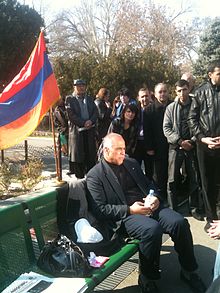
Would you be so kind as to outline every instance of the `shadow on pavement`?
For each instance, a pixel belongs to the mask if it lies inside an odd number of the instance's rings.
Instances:
[[[192,292],[188,286],[184,282],[180,280],[180,266],[178,260],[178,256],[174,250],[173,246],[162,246],[161,267],[162,271],[161,280],[157,283],[161,293],[190,293]],[[214,265],[216,251],[205,246],[201,245],[194,245],[194,250],[198,265],[198,273],[206,285],[208,287],[212,281],[212,269]]]

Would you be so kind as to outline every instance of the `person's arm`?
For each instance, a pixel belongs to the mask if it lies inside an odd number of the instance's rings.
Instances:
[[[74,97],[70,96],[67,96],[66,98],[65,105],[67,113],[68,118],[71,123],[79,127],[84,127],[85,120],[82,119],[80,115],[80,108],[78,104],[78,113],[76,110],[78,101]]]
[[[125,204],[114,204],[112,199],[110,203],[110,197],[115,195],[107,194],[106,195],[106,191],[103,186],[103,183],[98,175],[94,172],[93,168],[87,175],[87,179],[86,179],[88,191],[89,191],[91,197],[91,201],[90,202],[93,214],[100,220],[104,219],[108,219],[112,220],[117,221],[124,218],[128,215],[129,211],[129,207]]]
[[[175,109],[173,108],[175,107],[174,102],[167,106],[167,107],[165,111],[163,123],[163,131],[165,136],[166,136],[168,143],[173,144],[177,144],[181,145],[182,141],[182,140],[179,134],[175,129],[174,124],[174,118],[175,120],[174,113]]]
[[[89,120],[93,123],[91,124],[95,124],[97,120],[98,116],[98,110],[96,106],[96,105],[91,97],[88,97],[89,105],[88,107],[90,107],[90,112],[88,108],[88,110],[90,114]]]
[[[153,105],[149,105],[147,110],[143,112],[143,125],[144,139],[144,143],[146,147],[147,154],[149,155],[153,155],[155,154],[154,145],[154,139],[153,126],[154,128],[153,121]]]
[[[111,108],[106,106],[104,101],[99,100],[95,100],[95,102],[98,112],[98,119],[101,120],[109,119],[111,114]]]
[[[59,107],[56,107],[54,111],[54,124],[60,134],[64,134],[67,133],[68,127],[68,122],[66,118],[62,116],[62,113]]]
[[[155,209],[153,211],[154,204],[152,201],[152,205],[149,207],[145,207],[144,203],[142,202],[136,201],[138,202],[136,202],[129,207],[129,214],[132,214],[147,215],[151,214]],[[157,200],[158,202],[158,199]]]
[[[199,124],[200,114],[200,107],[199,96],[202,93],[196,92],[194,97],[192,99],[191,105],[188,117],[188,124],[191,132],[197,139],[201,140],[205,135],[202,131]]]
[[[101,178],[93,169],[87,175],[87,180],[86,178],[87,186],[88,190],[90,194],[90,205],[93,213],[97,219],[102,220],[110,220],[117,221],[126,217],[130,214],[140,214],[145,215],[152,212],[153,208],[145,207],[144,202],[138,201],[130,206],[126,204],[118,204],[118,195],[114,194],[113,190],[105,190]],[[114,202],[114,197],[116,198]]]
[[[215,149],[220,148],[220,141],[219,137],[207,137],[203,132],[200,126],[199,120],[200,118],[200,101],[199,97],[202,96],[202,92],[198,91],[195,94],[194,98],[192,100],[188,118],[188,124],[193,135],[199,140],[203,143],[207,145],[210,149]]]
[[[108,129],[108,134],[113,132],[116,133],[120,133],[119,129],[120,127],[120,118],[115,118],[110,124],[109,128]]]

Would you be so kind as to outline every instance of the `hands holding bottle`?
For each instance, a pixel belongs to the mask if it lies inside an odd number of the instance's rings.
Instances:
[[[150,216],[155,210],[159,207],[160,203],[159,199],[155,196],[151,196],[150,200],[151,200],[149,204],[147,203],[146,205],[145,201],[147,197],[145,198],[144,199],[145,202],[138,201],[131,205],[130,208],[130,214],[137,214]]]

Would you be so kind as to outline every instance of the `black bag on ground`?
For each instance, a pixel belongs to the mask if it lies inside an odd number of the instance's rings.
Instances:
[[[63,235],[58,235],[56,239],[47,242],[41,252],[39,258],[37,262],[38,267],[42,270],[56,277],[89,277],[91,272],[91,268],[87,259],[84,255],[81,249],[72,241]]]

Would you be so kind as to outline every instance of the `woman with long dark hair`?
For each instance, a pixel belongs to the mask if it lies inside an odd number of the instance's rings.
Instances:
[[[122,111],[121,115],[119,118],[115,118],[111,123],[109,127],[108,133],[114,132],[120,134],[124,138],[126,145],[126,154],[127,154],[131,157],[133,157],[133,154],[136,146],[138,130],[138,109],[136,105],[132,104],[127,104]]]

